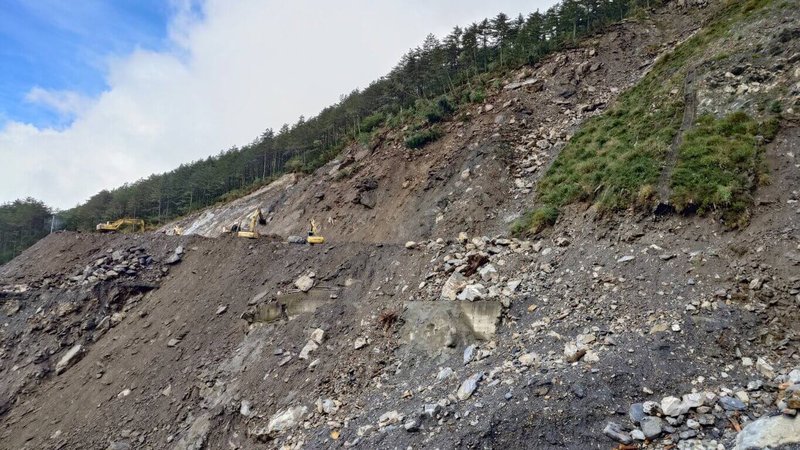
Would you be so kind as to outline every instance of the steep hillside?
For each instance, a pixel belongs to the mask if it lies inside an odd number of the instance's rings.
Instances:
[[[405,147],[406,130],[386,129],[369,145],[354,145],[311,175],[288,175],[241,199],[204,210],[154,232],[138,235],[52,234],[0,269],[0,448],[196,449],[309,448],[618,448],[703,449],[800,448],[800,229],[799,99],[800,12],[788,1],[675,2],[649,16],[627,21],[496,82],[483,103],[456,110],[452,119],[439,124],[443,137],[415,151]],[[268,216],[256,241],[222,233],[257,208]],[[310,218],[319,221],[327,244],[312,246],[287,243],[290,235],[305,235]],[[724,194],[731,181],[740,187],[709,204],[701,203],[707,185]]]

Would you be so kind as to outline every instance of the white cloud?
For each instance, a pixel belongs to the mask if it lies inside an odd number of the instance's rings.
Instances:
[[[420,43],[428,32],[446,33],[451,27],[503,11],[513,15],[553,3],[549,0],[535,2],[516,0],[485,2],[480,0],[394,1],[343,0],[339,1],[207,0],[200,18],[190,0],[173,2],[178,11],[170,27],[170,51],[156,52],[142,50],[109,59],[107,78],[108,90],[90,101],[73,92],[56,92],[34,87],[25,98],[61,113],[75,115],[74,123],[61,131],[10,121],[0,131],[0,202],[31,195],[59,208],[71,207],[104,188],[111,188],[216,153],[221,150],[250,142],[267,127],[278,129],[283,122],[294,122],[301,114],[309,117],[356,87],[363,87],[390,69],[405,50]]]
[[[62,116],[75,116],[85,111],[91,105],[91,100],[73,91],[63,91],[47,90],[40,87],[36,86],[25,95],[24,100],[30,103],[39,104],[54,111]]]

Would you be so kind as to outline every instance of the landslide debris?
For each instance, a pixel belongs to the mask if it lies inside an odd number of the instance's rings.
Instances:
[[[403,135],[389,136],[375,149],[353,148],[312,177],[287,177],[249,196],[182,220],[185,236],[55,233],[0,269],[0,448],[501,448],[609,448],[621,443],[639,448],[715,449],[796,446],[800,384],[800,276],[800,235],[798,231],[800,129],[788,117],[759,151],[772,181],[752,192],[751,219],[733,232],[706,218],[623,214],[602,222],[581,206],[565,206],[546,235],[524,239],[507,236],[510,223],[535,204],[530,198],[545,170],[589,117],[613,110],[620,94],[701,27],[722,3],[711,2],[701,10],[682,4],[658,12],[659,21],[630,21],[497,83],[499,89],[457,122],[441,124],[445,135],[418,154],[399,153]],[[239,239],[220,230],[260,205],[269,221],[257,231],[282,238]],[[734,29],[745,37],[774,22],[787,29],[793,17],[779,2],[767,3],[759,20]],[[711,103],[705,90],[713,70],[695,79],[699,111],[729,114],[733,103]],[[310,218],[317,218],[328,243],[319,247],[292,243]],[[776,77],[798,83],[798,73],[781,68]]]

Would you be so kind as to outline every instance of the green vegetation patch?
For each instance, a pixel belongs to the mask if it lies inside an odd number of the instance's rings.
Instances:
[[[412,149],[415,149],[423,147],[429,143],[435,141],[443,134],[436,128],[431,128],[425,130],[413,132],[406,136],[405,142],[406,146]]]
[[[537,185],[536,196],[538,207],[525,215],[511,227],[515,234],[535,234],[556,220],[560,208],[573,203],[584,202],[593,204],[601,214],[650,204],[673,141],[680,128],[684,110],[683,87],[690,66],[703,57],[703,52],[714,42],[725,37],[730,29],[756,8],[744,8],[731,2],[725,11],[700,32],[657,61],[652,70],[635,86],[621,95],[613,107],[601,115],[588,119],[561,152]],[[754,149],[747,147],[753,143],[754,120],[737,115],[716,121],[704,118],[697,130],[687,134],[686,141],[679,150],[679,159],[672,182],[676,200],[685,209],[690,201],[701,211],[720,208],[740,209],[744,196],[752,188],[742,180],[753,176],[753,164],[758,164]],[[714,165],[710,154],[722,159],[722,142],[738,142],[736,150],[728,156],[736,161],[724,167]],[[707,183],[715,183],[716,197],[707,195],[706,186],[699,183],[700,176]],[[690,171],[701,166],[707,173],[690,177]],[[723,130],[734,134],[714,138],[708,134]],[[712,146],[702,152],[698,150],[703,140]],[[751,1],[761,8],[770,0]],[[711,198],[728,200],[703,202]],[[729,182],[731,178],[739,179],[739,183]],[[742,134],[741,127],[750,130]]]
[[[745,224],[748,216],[748,210],[752,203],[752,192],[766,173],[763,163],[763,141],[774,138],[776,118],[760,123],[743,112],[735,112],[721,119],[707,114],[699,118],[691,131],[686,134],[680,148],[678,162],[672,174],[671,184],[672,190],[671,201],[679,212],[696,211],[700,213],[720,211],[726,224],[733,227]]]

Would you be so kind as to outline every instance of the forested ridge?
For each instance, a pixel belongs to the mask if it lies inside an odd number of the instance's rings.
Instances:
[[[151,224],[159,224],[218,202],[236,198],[270,182],[282,174],[292,171],[310,172],[332,159],[352,140],[368,141],[383,128],[407,127],[405,142],[409,148],[421,147],[441,135],[436,125],[464,104],[483,101],[488,92],[498,88],[491,82],[505,71],[536,62],[551,53],[574,44],[578,40],[630,15],[661,4],[665,0],[565,0],[544,11],[511,17],[503,13],[462,27],[457,26],[442,39],[430,34],[422,44],[408,51],[391,71],[365,88],[354,90],[309,120],[302,117],[293,125],[285,124],[276,132],[269,128],[247,145],[224,150],[215,156],[185,164],[167,173],[153,175],[111,190],[103,190],[84,203],[60,214],[68,229],[93,230],[97,223],[125,216],[142,218]]]

